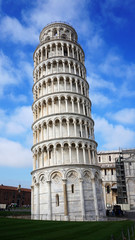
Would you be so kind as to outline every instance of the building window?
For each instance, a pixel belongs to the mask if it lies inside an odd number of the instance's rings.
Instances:
[[[60,195],[56,194],[56,206],[59,206],[59,196]]]
[[[105,175],[107,175],[107,172],[105,168],[104,171]]]
[[[99,157],[99,162],[101,162],[101,157]]]
[[[107,186],[107,194],[111,193],[110,192],[110,186]]]
[[[71,187],[71,192],[74,193],[74,184],[72,184]]]
[[[64,56],[67,56],[67,51],[68,50],[64,49]]]
[[[15,192],[13,192],[13,200],[15,197]]]
[[[49,159],[51,159],[51,152],[53,151],[49,150]]]
[[[130,165],[131,167],[131,162],[129,162],[129,175],[131,175],[131,170]]]
[[[87,109],[85,105],[85,114],[87,117]],[[86,94],[84,93],[83,93],[84,95]]]
[[[111,161],[111,156],[109,156],[109,161]]]
[[[79,135],[81,138],[81,131],[79,131]]]
[[[113,169],[111,169],[111,175],[113,175]]]

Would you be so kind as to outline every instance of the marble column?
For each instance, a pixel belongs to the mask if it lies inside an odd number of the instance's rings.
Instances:
[[[91,179],[92,181],[92,185],[93,193],[94,201],[95,213],[95,217],[97,221],[99,218],[98,204],[97,199],[96,187],[95,178]]]
[[[39,153],[37,153],[37,168],[41,167],[40,166],[39,161]]]
[[[60,98],[58,98],[59,106],[59,114],[61,111],[61,107]]]
[[[95,164],[95,157],[94,150],[92,150],[92,154],[93,164]]]
[[[48,180],[47,182],[48,186],[48,220],[51,220],[52,218],[52,205],[51,192],[51,181]]]
[[[69,73],[71,73],[71,63],[69,61]]]
[[[76,80],[76,91],[78,94],[78,82]]]
[[[85,165],[86,163],[86,158],[85,147],[83,145],[83,158]]]
[[[71,98],[72,106],[72,112],[74,113],[75,112],[74,109],[74,100],[75,99]]]
[[[71,151],[72,149],[70,145],[69,147],[69,159],[71,164],[72,162],[72,155]]]
[[[88,148],[88,153],[89,159],[89,163],[92,164],[91,159],[90,148]]]
[[[44,132],[43,125],[41,125],[41,141],[45,140],[44,139]]]
[[[73,123],[74,125],[74,132],[76,138],[76,122],[75,119]]]
[[[36,163],[37,157],[36,159],[36,154],[34,154],[33,169],[34,170],[36,170]]]
[[[58,44],[56,44],[56,56],[58,56]]]
[[[64,164],[64,157],[63,146],[61,146],[61,152],[62,160],[62,164]]]
[[[83,113],[85,116],[85,109],[84,100],[83,103]]]
[[[82,122],[81,121],[79,122],[80,126],[81,137],[83,137],[82,126]]]
[[[52,123],[53,129],[53,138],[57,137],[55,135],[56,132],[55,131],[55,122]]]
[[[53,164],[57,163],[57,158],[56,151],[56,147],[54,145],[54,155]]]
[[[82,220],[85,220],[85,210],[84,199],[83,186],[83,179],[82,178],[78,179],[80,180],[80,194],[81,202],[82,216]]]
[[[64,201],[64,210],[65,220],[68,220],[68,205],[67,192],[67,188],[66,179],[63,179],[63,187]]]
[[[35,184],[36,196],[36,219],[40,219],[40,210],[39,197],[39,183],[37,183]]]
[[[42,149],[42,167],[44,167],[44,149]]]
[[[62,121],[60,119],[60,137],[62,137]]]
[[[79,163],[79,151],[78,146],[76,146],[76,150],[77,158],[77,163]]]
[[[68,138],[70,136],[69,127],[69,120],[67,120],[67,128]]]
[[[67,101],[68,101],[67,97],[65,97],[65,108],[67,113],[68,111],[68,105]]]
[[[33,220],[34,208],[34,186],[32,184],[31,189],[31,216]]]
[[[64,56],[64,45],[62,43],[62,56]]]
[[[72,53],[74,59],[74,47],[72,45]]]
[[[80,102],[81,101],[77,100],[78,108],[78,112],[80,115]]]
[[[88,138],[88,134],[87,127],[87,123],[85,123],[85,134],[86,138]]]
[[[70,54],[69,53],[69,45],[67,45],[67,46],[68,58]]]

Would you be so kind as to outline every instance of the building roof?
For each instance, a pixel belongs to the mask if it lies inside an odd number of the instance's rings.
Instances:
[[[18,191],[20,189],[22,191],[31,192],[31,189],[23,188],[21,188],[21,186],[16,187],[10,186],[6,186],[2,184],[0,186],[0,191],[1,189],[6,190],[11,190]]]
[[[97,152],[97,155],[100,155],[105,154],[103,155],[108,154],[106,155],[111,154],[126,154],[135,153],[135,148],[131,149],[124,149],[114,150],[100,151]]]
[[[135,154],[133,154],[133,155],[127,158],[123,159],[124,162],[135,162]]]

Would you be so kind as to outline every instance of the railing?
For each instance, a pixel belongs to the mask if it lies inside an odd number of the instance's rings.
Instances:
[[[54,37],[49,37],[45,40],[42,39],[43,42],[48,42],[48,41],[60,39],[61,40],[67,40],[72,41],[76,43],[78,42],[74,39],[68,37],[64,38],[63,38],[60,36],[52,36]],[[80,47],[82,46],[78,43],[78,44]]]
[[[45,40],[42,39],[41,42],[44,43],[48,42],[48,41],[60,39],[61,40],[67,40],[71,41],[75,43],[77,43],[78,46],[83,50],[81,46],[77,41],[77,40],[71,38],[65,37],[67,38],[63,38],[60,36],[55,36],[53,37],[49,37],[49,39]]]
[[[72,25],[67,22],[63,21],[53,21],[55,22],[51,22],[44,27],[46,27],[52,24],[58,23],[62,23],[68,25],[74,29]]]

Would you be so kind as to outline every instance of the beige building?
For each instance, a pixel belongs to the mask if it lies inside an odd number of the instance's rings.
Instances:
[[[102,185],[104,194],[105,207],[111,207],[116,204],[122,204],[123,209],[131,209],[135,208],[135,164],[134,166],[135,158],[135,149],[128,149],[124,150],[106,151],[101,151],[97,153],[97,155],[98,163],[101,168]],[[119,156],[121,156],[121,160],[119,163]]]
[[[135,210],[135,154],[129,157],[125,159],[124,158],[125,172],[125,177],[126,183],[127,193],[128,203],[130,206],[130,210]]]
[[[100,168],[97,163],[97,144],[94,138],[94,122],[91,116],[91,102],[89,98],[89,86],[86,78],[85,57],[84,52],[78,41],[77,33],[73,27],[64,23],[53,23],[48,25],[41,31],[40,38],[40,43],[34,53],[34,67],[33,76],[34,80],[33,89],[34,102],[32,107],[34,120],[32,127],[33,129],[33,145],[32,149],[33,155],[32,188],[31,194],[32,198],[32,216],[37,219],[62,220],[96,220],[100,219],[104,216],[105,212],[100,172]]]

